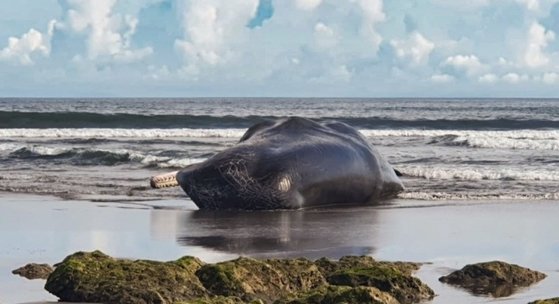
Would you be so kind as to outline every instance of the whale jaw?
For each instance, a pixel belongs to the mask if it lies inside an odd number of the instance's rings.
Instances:
[[[161,188],[165,188],[179,186],[176,176],[179,171],[175,171],[173,172],[167,173],[151,177],[150,182],[151,187],[154,188],[160,189]]]

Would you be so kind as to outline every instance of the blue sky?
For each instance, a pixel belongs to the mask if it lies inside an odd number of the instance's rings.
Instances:
[[[204,0],[194,1],[142,0],[23,0],[15,1],[1,0],[0,8],[0,96],[141,96],[288,96],[425,97],[559,97],[559,0],[345,0]]]

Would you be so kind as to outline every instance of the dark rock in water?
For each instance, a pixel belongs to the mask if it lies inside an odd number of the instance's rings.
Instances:
[[[167,262],[160,262],[144,260],[136,260],[136,261],[112,258],[99,251],[95,251],[90,253],[80,252],[71,255],[58,265],[56,269],[48,278],[45,289],[58,297],[63,301],[76,302],[115,303],[172,303],[207,296],[207,292],[194,273],[204,264],[199,259],[191,257],[184,257],[175,261]]]
[[[46,264],[42,264],[30,263],[11,272],[14,274],[16,274],[31,280],[36,279],[46,279],[54,270],[51,265]]]
[[[548,299],[538,300],[528,303],[529,304],[559,304],[559,297],[555,297],[557,298],[552,298]]]
[[[433,298],[435,293],[428,286],[424,284],[418,279],[411,276],[412,273],[419,268],[419,264],[415,263],[399,262],[379,262],[370,257],[364,256],[360,257],[351,256],[342,258],[337,262],[323,258],[315,262],[326,276],[328,282],[332,285],[377,287],[380,291],[388,293],[402,303],[414,303]]]
[[[528,269],[514,264],[510,264],[500,261],[489,262],[467,265],[463,268],[439,279],[439,281],[450,284],[460,286],[468,290],[474,294],[489,294],[495,297],[503,297],[508,296],[514,293],[518,287],[526,287],[543,279],[547,276],[540,272]]]
[[[373,287],[364,287],[334,286],[328,286],[328,287],[316,289],[308,293],[298,294],[291,298],[276,301],[274,304],[324,304],[355,303],[388,304],[401,304],[389,294]]]
[[[108,256],[98,251],[89,253],[79,252],[67,257],[48,278],[45,288],[63,301],[107,303],[188,303],[207,304],[211,303],[230,304],[249,303],[253,304],[276,303],[374,303],[395,304],[415,303],[433,297],[433,291],[419,280],[411,276],[411,272],[417,268],[419,264],[398,262],[378,262],[369,257],[344,257],[338,261],[331,261],[324,258],[315,262],[305,259],[272,259],[260,260],[244,258],[213,264],[206,264],[193,257],[184,257],[175,261],[165,262],[117,259]]]
[[[288,296],[295,292],[306,292],[318,287],[326,285],[326,281],[322,274],[314,263],[305,259],[281,260],[256,260],[248,258],[240,258],[235,260],[204,266],[196,273],[203,285],[212,293],[225,296],[238,296],[245,300],[262,299],[269,301]]]

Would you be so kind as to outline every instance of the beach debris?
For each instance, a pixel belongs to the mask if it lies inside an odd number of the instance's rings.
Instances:
[[[19,268],[12,271],[13,274],[19,275],[26,278],[30,280],[39,279],[46,279],[54,271],[53,267],[48,264],[29,263],[29,264]]]
[[[554,297],[556,298],[545,299],[533,301],[527,304],[559,304],[559,297]]]
[[[515,292],[520,287],[527,287],[545,278],[546,274],[523,267],[521,266],[500,261],[487,262],[467,265],[460,270],[455,271],[448,275],[438,278],[441,282],[459,286],[467,290],[476,295],[491,295],[494,297],[504,297],[509,296]]]
[[[212,264],[207,264],[194,257],[185,256],[175,261],[163,262],[144,260],[115,259],[99,251],[92,252],[77,252],[65,258],[48,278],[45,289],[59,297],[61,301],[116,303],[210,303],[233,304],[248,303],[255,304],[274,303],[278,304],[313,303],[364,303],[397,304],[416,303],[434,297],[433,291],[418,279],[410,275],[418,268],[420,264],[400,262],[379,262],[369,257],[343,257],[338,262],[324,258],[314,261],[302,258],[288,259],[255,259],[243,257],[228,261]]]

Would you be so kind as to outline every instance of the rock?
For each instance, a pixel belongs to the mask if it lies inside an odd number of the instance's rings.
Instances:
[[[315,262],[305,259],[273,259],[259,260],[248,258],[242,258],[214,264],[206,264],[193,257],[184,257],[176,261],[162,262],[139,260],[114,259],[98,251],[89,253],[79,252],[71,255],[58,264],[56,270],[48,277],[45,289],[57,296],[63,301],[77,302],[128,303],[236,304],[293,303],[367,303],[402,304],[418,302],[433,297],[433,292],[418,279],[411,276],[411,272],[417,268],[417,264],[398,262],[378,262],[369,257],[345,257],[336,262],[321,258]]]
[[[30,263],[12,271],[13,274],[17,274],[30,280],[37,279],[47,279],[50,273],[54,270],[52,266],[45,264]]]
[[[233,297],[215,296],[217,297],[213,297],[204,299],[196,299],[191,301],[172,303],[175,304],[264,304],[264,302],[260,300],[255,300],[248,302],[246,302],[241,299],[237,297]]]
[[[316,289],[311,292],[297,295],[288,299],[275,301],[274,304],[324,304],[361,303],[384,304],[398,304],[400,303],[389,294],[373,287],[360,287],[338,286],[330,286]]]
[[[411,276],[411,273],[419,268],[419,264],[415,263],[397,262],[378,262],[370,257],[343,257],[337,262],[324,259],[317,260],[316,263],[324,274],[331,285],[339,285],[356,287],[361,286],[373,287],[377,288],[381,291],[388,293],[402,303],[414,303],[434,298],[434,292],[428,286],[424,284],[418,279]]]
[[[74,302],[129,303],[169,303],[207,297],[207,292],[194,273],[204,264],[195,257],[184,257],[178,260],[169,262],[161,262],[142,260],[135,261],[111,258],[98,250],[90,253],[80,252],[68,256],[47,279],[45,289],[58,297],[63,301]]]
[[[531,270],[520,266],[500,261],[489,262],[467,265],[463,268],[439,279],[439,281],[450,284],[460,286],[475,294],[490,294],[496,297],[503,297],[508,296],[514,293],[518,287],[526,287],[543,279],[547,276],[540,272]]]
[[[559,304],[559,297],[554,298],[546,299],[542,300],[538,300],[528,303],[529,304]]]
[[[258,260],[247,258],[239,258],[235,260],[214,264],[205,265],[198,270],[196,274],[202,283],[211,293],[226,296],[236,296],[246,300],[261,299],[268,301],[284,297],[296,292],[306,292],[326,284],[326,280],[313,262],[305,259],[279,260]]]

